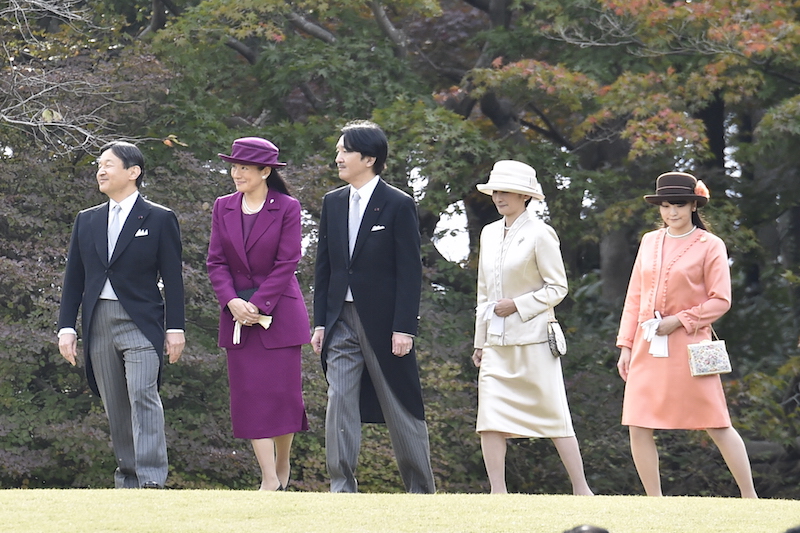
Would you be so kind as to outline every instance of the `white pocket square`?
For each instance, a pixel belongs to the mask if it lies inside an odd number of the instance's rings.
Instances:
[[[147,229],[141,229],[137,230],[134,236],[135,237],[148,236],[149,234],[149,230]]]
[[[373,232],[382,230],[386,229],[386,227],[382,225],[376,225],[371,228],[371,231],[373,231]]]

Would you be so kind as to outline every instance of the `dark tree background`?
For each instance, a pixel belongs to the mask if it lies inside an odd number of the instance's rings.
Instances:
[[[204,270],[213,198],[233,189],[218,157],[237,136],[260,135],[275,141],[290,164],[285,176],[306,210],[307,247],[298,274],[309,300],[312,294],[316,220],[322,195],[339,183],[331,165],[338,128],[350,119],[369,118],[385,127],[392,147],[385,179],[417,196],[421,217],[425,274],[419,353],[437,481],[444,492],[479,492],[488,489],[474,426],[476,371],[470,363],[475,281],[474,260],[479,229],[498,215],[486,196],[475,192],[497,159],[518,158],[535,166],[547,196],[546,216],[559,233],[571,283],[570,295],[557,311],[568,329],[570,352],[564,363],[573,417],[592,488],[603,494],[641,494],[620,421],[622,383],[616,374],[614,341],[622,300],[640,234],[655,225],[657,214],[641,200],[662,171],[688,169],[708,184],[713,198],[705,213],[730,249],[735,305],[715,328],[728,343],[736,370],[724,379],[734,420],[748,442],[759,492],[767,497],[800,497],[799,385],[800,281],[800,151],[800,29],[794,4],[767,0],[690,2],[586,0],[225,1],[221,0],[33,0],[0,3],[0,32],[3,44],[0,72],[0,446],[0,487],[109,487],[114,464],[102,405],[88,390],[81,368],[72,368],[58,355],[54,327],[71,224],[77,211],[104,201],[95,184],[93,162],[99,146],[110,139],[130,139],[144,148],[149,168],[142,194],[177,211],[183,231],[188,323],[186,352],[179,364],[167,367],[164,386],[171,464],[170,486],[177,488],[255,488],[259,473],[248,442],[231,438],[224,353],[215,346],[217,306]],[[667,493],[736,495],[736,488],[716,449],[702,433],[661,432],[662,470]],[[325,379],[310,348],[304,354],[304,386],[312,429],[296,438],[293,485],[297,490],[326,490],[324,435]],[[570,492],[567,478],[549,442],[520,440],[509,449],[509,486],[518,492]],[[359,477],[363,491],[395,491],[401,488],[384,427],[366,425]],[[465,261],[449,261],[433,244],[445,234],[439,220],[453,210],[466,216],[470,247]]]

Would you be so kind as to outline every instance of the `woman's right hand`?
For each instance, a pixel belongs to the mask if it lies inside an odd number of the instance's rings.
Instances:
[[[620,348],[620,355],[617,364],[618,371],[623,381],[627,381],[631,359],[631,348],[625,347]]]
[[[227,305],[235,320],[245,325],[254,325],[259,319],[259,310],[255,305],[240,298],[233,298]]]
[[[473,363],[476,367],[480,367],[482,359],[482,349],[480,349],[476,348],[473,353],[472,358]]]

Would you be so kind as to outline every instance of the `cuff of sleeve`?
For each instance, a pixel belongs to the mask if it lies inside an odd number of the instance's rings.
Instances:
[[[520,317],[523,322],[527,322],[533,318],[529,311],[526,307],[526,297],[532,299],[533,297],[529,294],[510,299],[514,302],[516,308],[516,312],[520,315]]]
[[[63,334],[72,334],[77,336],[77,333],[75,329],[70,327],[60,328],[57,335],[59,339]]]
[[[698,322],[693,319],[686,312],[682,311],[674,315],[677,317],[681,324],[688,334],[696,333],[697,330],[700,329]]]
[[[166,333],[184,333],[184,330],[182,329],[168,329],[167,328]]]
[[[632,348],[633,343],[632,339],[629,339],[618,337],[616,342],[616,346],[619,348]]]

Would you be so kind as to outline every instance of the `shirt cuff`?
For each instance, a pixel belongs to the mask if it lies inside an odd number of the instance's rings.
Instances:
[[[398,334],[406,336],[411,338],[415,338],[417,336],[408,333],[402,332],[393,332],[393,334]]]
[[[77,333],[75,329],[70,327],[60,328],[57,335],[59,339],[63,334],[72,334],[76,336],[77,336]]]
[[[168,329],[167,328],[166,333],[184,333],[184,330],[182,329]]]

